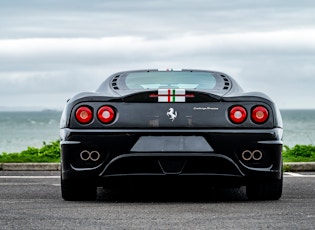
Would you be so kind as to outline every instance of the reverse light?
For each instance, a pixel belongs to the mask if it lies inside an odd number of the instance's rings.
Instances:
[[[266,122],[269,117],[269,114],[267,109],[263,106],[259,106],[255,107],[252,111],[252,113],[251,117],[253,121],[253,122],[261,124],[265,122]]]
[[[77,109],[75,114],[76,118],[79,123],[86,124],[92,121],[93,117],[93,115],[92,111],[89,107],[85,106],[82,106]]]
[[[241,106],[235,106],[233,107],[232,107],[229,113],[229,117],[232,122],[238,124],[239,124],[245,121],[246,117],[247,117],[247,113],[245,108]]]
[[[114,120],[116,115],[115,116],[115,112],[113,108],[109,106],[102,106],[98,111],[98,115],[97,113],[98,118],[102,123],[106,123],[106,124],[110,123]]]

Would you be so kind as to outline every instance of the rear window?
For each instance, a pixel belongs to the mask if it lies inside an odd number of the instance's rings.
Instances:
[[[151,72],[131,72],[124,75],[121,80],[123,80],[122,82],[123,88],[133,90],[143,90],[167,89],[171,88],[174,89],[178,88],[183,89],[201,89],[210,90],[216,88],[218,78],[215,74],[208,72],[202,72],[180,71],[155,71]]]

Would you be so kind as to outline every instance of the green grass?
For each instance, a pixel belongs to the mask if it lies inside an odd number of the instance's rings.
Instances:
[[[284,146],[283,151],[283,161],[286,162],[315,162],[315,146],[313,145],[295,145],[294,147],[290,148],[288,146]]]
[[[4,153],[0,154],[0,162],[4,163],[15,162],[13,163],[36,162],[60,162],[60,141],[55,141],[48,144],[44,142],[42,147],[40,148],[29,147],[25,150],[19,153]],[[315,145],[297,145],[291,148],[287,146],[283,146],[283,162],[315,162]]]
[[[25,150],[19,153],[4,153],[0,154],[0,162],[5,163],[11,163],[37,162],[59,162],[60,160],[60,141],[55,141],[47,144],[44,142],[42,147],[41,148],[29,147]]]

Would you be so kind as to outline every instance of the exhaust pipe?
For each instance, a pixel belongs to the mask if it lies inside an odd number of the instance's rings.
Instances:
[[[100,153],[97,151],[91,151],[91,152],[87,150],[83,150],[80,154],[80,156],[81,160],[86,161],[90,160],[95,161],[99,160],[100,158]]]
[[[96,161],[99,160],[100,156],[100,153],[97,151],[93,151],[91,152],[90,153],[90,158],[92,161]]]
[[[263,155],[261,151],[259,150],[249,151],[251,150],[246,150],[242,152],[242,158],[244,161],[248,161],[252,159],[256,161],[257,161],[261,160]]]
[[[89,160],[90,156],[90,152],[86,150],[83,150],[80,154],[80,156],[81,160],[85,161]]]
[[[262,159],[262,152],[259,150],[254,150],[252,153],[252,158],[257,161]]]
[[[242,152],[242,159],[246,161],[247,161],[251,160],[252,156],[252,152],[248,150],[246,150]]]

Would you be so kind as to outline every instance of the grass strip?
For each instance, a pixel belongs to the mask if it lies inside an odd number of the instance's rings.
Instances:
[[[315,146],[313,145],[295,145],[295,146],[291,148],[285,145],[283,148],[283,152],[282,153],[284,162],[315,162]]]
[[[22,151],[18,153],[5,153],[0,154],[0,162],[5,163],[16,163],[37,162],[60,162],[60,141],[58,140],[47,144],[47,143],[43,142],[43,146],[41,148],[29,147],[25,150]]]
[[[0,162],[5,163],[15,163],[38,162],[60,162],[60,140],[47,143],[43,142],[43,146],[41,148],[29,147],[25,150],[18,153],[5,153],[0,154]],[[315,162],[315,145],[296,145],[291,148],[285,145],[283,148],[283,162]]]

